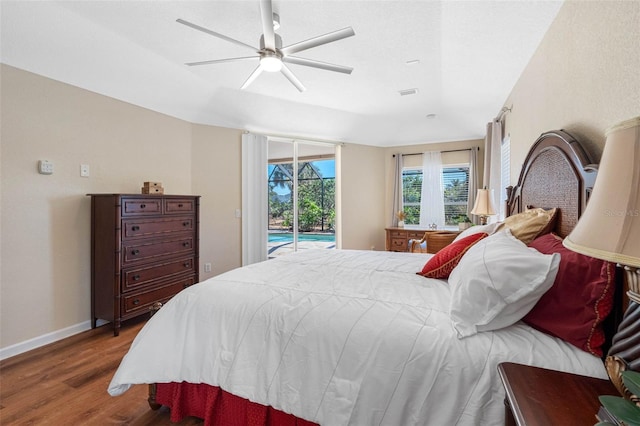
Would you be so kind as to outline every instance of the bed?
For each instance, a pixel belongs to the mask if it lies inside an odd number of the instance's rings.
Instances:
[[[620,301],[615,298],[615,267],[605,262],[589,265],[595,285],[585,299],[563,296],[576,289],[559,289],[558,278],[572,273],[563,263],[573,255],[558,248],[558,242],[572,230],[585,206],[598,170],[578,142],[563,130],[544,133],[530,149],[516,187],[510,188],[506,222],[462,232],[451,245],[434,255],[350,250],[307,250],[233,270],[183,290],[160,309],[142,329],[114,375],[107,391],[119,396],[134,384],[151,384],[150,405],[170,407],[172,421],[193,415],[212,425],[249,424],[290,425],[504,425],[503,389],[496,371],[500,362],[515,362],[602,378],[608,377],[601,358],[615,322]],[[535,211],[548,218],[532,235],[520,218]],[[563,321],[580,317],[584,323],[563,327]]]

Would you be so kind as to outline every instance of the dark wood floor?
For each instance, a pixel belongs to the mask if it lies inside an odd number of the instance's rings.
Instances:
[[[107,387],[122,358],[144,322],[135,320],[124,324],[118,337],[114,337],[111,328],[107,325],[5,360],[0,362],[0,425],[7,425],[155,425],[189,425],[202,424],[201,420],[193,418],[184,419],[181,423],[172,423],[169,418],[169,411],[164,407],[157,411],[152,411],[147,404],[147,385],[135,385],[121,396],[111,397],[107,392]]]

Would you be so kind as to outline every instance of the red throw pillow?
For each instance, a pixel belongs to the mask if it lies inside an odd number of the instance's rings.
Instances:
[[[602,346],[605,340],[602,322],[613,308],[615,267],[613,263],[597,259],[574,252],[563,246],[561,238],[553,234],[546,234],[532,241],[529,246],[545,254],[560,253],[561,259],[557,275],[553,285],[542,297],[534,307],[523,319],[526,323],[539,330],[560,338],[583,350],[598,356],[602,356]]]
[[[428,278],[448,278],[451,272],[457,265],[462,257],[470,247],[482,239],[489,235],[486,233],[476,233],[463,238],[448,245],[437,252],[424,266],[421,272],[416,273]]]

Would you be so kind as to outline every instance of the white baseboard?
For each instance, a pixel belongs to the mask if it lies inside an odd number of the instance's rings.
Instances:
[[[0,361],[10,357],[21,354],[28,351],[57,341],[91,329],[91,321],[89,320],[66,328],[42,335],[4,348],[0,349]],[[102,325],[99,322],[98,325]]]

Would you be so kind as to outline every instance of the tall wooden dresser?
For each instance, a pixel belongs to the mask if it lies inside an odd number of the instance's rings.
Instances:
[[[199,196],[174,195],[107,194],[89,194],[91,198],[91,237],[92,327],[96,327],[98,318],[112,322],[115,336],[119,334],[121,321],[150,312],[148,308],[157,302],[164,303],[181,290],[199,281]]]

